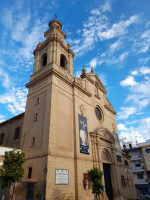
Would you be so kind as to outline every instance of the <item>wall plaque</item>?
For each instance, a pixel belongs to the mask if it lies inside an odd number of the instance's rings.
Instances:
[[[69,170],[65,169],[55,169],[55,184],[58,185],[68,185],[69,183]]]

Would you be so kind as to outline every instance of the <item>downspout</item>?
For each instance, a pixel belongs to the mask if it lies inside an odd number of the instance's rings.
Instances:
[[[73,122],[74,136],[74,167],[75,181],[75,200],[79,199],[78,198],[78,184],[77,186],[78,180],[77,165],[77,148],[76,144],[77,146],[76,141],[76,121],[75,106],[75,96],[74,87],[74,83],[73,85],[73,89],[72,87],[73,91]]]

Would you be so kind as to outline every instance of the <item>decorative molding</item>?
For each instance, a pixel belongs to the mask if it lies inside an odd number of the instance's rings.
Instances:
[[[66,46],[59,38],[55,36],[52,36],[46,40],[42,43],[41,42],[39,46],[38,44],[36,48],[33,52],[34,56],[38,51],[40,51],[45,47],[47,46],[49,42],[56,41],[57,42],[58,41],[65,50],[71,53],[74,58],[75,55],[71,48],[69,48],[67,44]]]
[[[115,115],[118,113],[115,111],[107,105],[104,105],[107,110],[111,112]]]
[[[78,107],[80,107],[81,114],[84,115],[85,111],[85,108],[83,104],[82,104]]]
[[[99,99],[100,101],[100,97],[95,94],[95,97]]]

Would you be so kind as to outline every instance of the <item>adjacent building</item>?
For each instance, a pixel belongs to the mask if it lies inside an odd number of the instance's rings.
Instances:
[[[28,93],[25,113],[0,124],[0,134],[3,134],[2,145],[9,146],[14,146],[23,150],[26,155],[26,161],[24,165],[25,173],[21,183],[16,186],[15,193],[15,199],[30,199],[63,200],[67,199],[84,200],[93,200],[94,196],[91,191],[91,186],[87,176],[87,171],[91,169],[95,166],[104,171],[103,182],[105,187],[101,199],[118,200],[136,199],[136,192],[133,180],[130,163],[130,158],[127,154],[122,152],[120,145],[115,117],[116,113],[112,105],[106,97],[107,91],[99,78],[92,68],[91,73],[87,73],[84,66],[80,78],[73,76],[73,63],[74,53],[69,44],[65,43],[65,34],[62,30],[62,23],[56,19],[49,22],[49,29],[44,33],[45,41],[39,43],[34,51],[34,66],[33,73],[30,77],[30,81],[25,85],[28,89]]]
[[[146,196],[150,198],[150,140],[146,140],[148,141],[142,143],[138,143],[134,144],[132,141],[128,141],[125,139],[121,140],[121,141],[123,149],[123,152],[129,153],[127,154],[132,157],[130,159],[131,163],[132,171],[134,179],[135,187],[136,185],[137,194],[139,199],[145,199]]]

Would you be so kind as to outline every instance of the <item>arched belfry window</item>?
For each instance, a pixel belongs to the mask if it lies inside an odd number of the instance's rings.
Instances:
[[[63,69],[67,69],[67,61],[66,57],[62,54],[60,56],[60,65]]]
[[[41,58],[42,63],[42,67],[46,66],[47,64],[47,53],[46,53],[42,55],[42,60]]]

